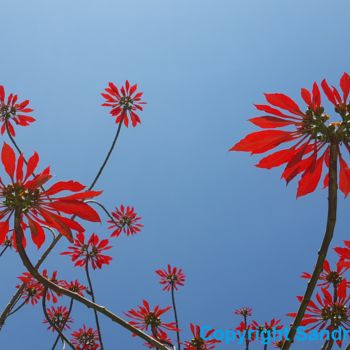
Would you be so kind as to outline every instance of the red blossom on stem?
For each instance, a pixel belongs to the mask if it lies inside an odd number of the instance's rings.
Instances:
[[[87,289],[87,287],[83,285],[77,280],[73,281],[69,281],[71,282],[63,281],[61,282],[61,286],[64,288],[76,293],[82,296]]]
[[[343,93],[343,107],[335,110],[341,116],[341,121],[327,123],[330,117],[324,113],[324,109],[321,103],[321,94],[317,83],[313,83],[312,92],[302,87],[301,96],[307,106],[303,110],[289,96],[279,93],[265,93],[267,104],[254,105],[258,110],[267,114],[250,119],[253,124],[265,130],[251,133],[232,147],[229,151],[244,151],[253,154],[259,154],[267,152],[283,144],[293,142],[291,146],[277,151],[260,160],[256,167],[269,169],[280,166],[286,165],[281,177],[288,183],[296,177],[300,176],[297,193],[298,197],[313,192],[321,179],[323,167],[329,168],[330,142],[336,142],[338,147],[339,169],[339,189],[347,196],[350,192],[350,170],[340,151],[340,146],[344,144],[346,152],[350,152],[350,130],[348,126],[350,119],[350,106],[347,102],[350,86],[349,77],[345,72],[340,82]],[[330,91],[326,87],[325,83],[321,84],[328,98],[332,99]],[[324,179],[324,187],[328,186],[328,171]],[[280,129],[285,127],[291,127],[290,131]],[[333,100],[334,104],[339,104],[339,100]]]
[[[22,293],[22,297],[28,305],[29,302],[33,305],[37,304],[42,297],[43,297],[43,293],[44,289],[41,283],[39,283],[29,272],[25,272],[20,276],[18,278],[21,282],[25,284],[25,285],[24,289]],[[21,285],[16,285],[17,289],[21,287]]]
[[[187,341],[184,342],[184,350],[211,350],[215,348],[215,344],[220,343],[221,343],[221,341],[216,339],[210,339],[210,337],[215,331],[214,329],[210,330],[206,333],[204,337],[206,339],[202,339],[200,326],[190,323],[190,327],[193,337],[191,340]]]
[[[160,277],[160,285],[164,285],[163,290],[166,291],[171,291],[172,287],[178,290],[178,286],[184,286],[185,278],[185,276],[182,269],[178,269],[177,267],[172,267],[168,263],[167,270],[163,269],[156,270],[156,272]]]
[[[334,270],[331,269],[328,260],[325,260],[322,273],[320,274],[318,286],[324,287],[329,289],[330,285],[336,286],[343,280],[343,276],[350,266],[348,267],[344,267],[342,262],[343,261],[339,260],[336,265],[336,269]],[[310,273],[305,272],[300,276],[303,278],[308,279],[312,278]],[[348,282],[348,287],[349,285],[349,280]]]
[[[350,297],[347,293],[347,282],[344,278],[336,289],[336,300],[326,288],[321,288],[322,294],[317,293],[315,302],[311,300],[308,305],[306,310],[307,310],[300,324],[302,326],[312,326],[306,330],[310,331],[318,327],[318,331],[326,328],[331,330],[336,329],[341,326],[346,329],[350,329],[350,310],[348,310],[347,304],[349,303]],[[288,316],[295,318],[296,313],[289,313]],[[300,303],[304,297],[299,296],[298,299]]]
[[[60,306],[56,307],[52,306],[51,308],[47,308],[47,313],[51,323],[53,324],[61,331],[71,328],[69,324],[73,322],[72,318],[69,315],[69,310],[64,306]],[[46,319],[42,322],[45,323],[49,323],[48,329],[54,332],[56,331],[54,327],[51,325],[47,319]]]
[[[6,123],[11,136],[15,137],[15,131],[12,122],[18,125],[23,126],[27,126],[31,123],[35,121],[35,118],[27,114],[30,113],[34,110],[28,107],[30,102],[28,99],[22,102],[18,102],[18,95],[10,93],[6,100],[5,88],[0,84],[0,122],[2,123],[1,128],[1,134],[3,135],[6,130]]]
[[[91,328],[87,328],[86,325],[82,325],[84,326],[78,330],[73,332],[72,335],[72,343],[75,347],[76,350],[96,350],[100,349],[98,333],[95,329]]]
[[[6,186],[0,177],[0,221],[0,243],[4,241],[9,230],[9,222],[17,208],[21,211],[21,216],[22,226],[27,225],[30,229],[32,240],[39,249],[45,241],[45,232],[41,225],[46,225],[56,230],[67,238],[72,241],[72,234],[71,230],[82,231],[84,230],[81,225],[74,220],[57,214],[57,211],[67,214],[75,215],[85,220],[96,222],[100,221],[98,213],[82,200],[98,196],[102,192],[98,191],[83,191],[85,187],[78,182],[72,181],[61,181],[56,183],[46,190],[42,187],[52,176],[49,168],[36,175],[34,173],[39,161],[39,157],[36,152],[29,158],[26,167],[26,172],[24,175],[24,156],[21,154],[16,162],[16,156],[14,151],[8,144],[4,143],[1,154],[1,160],[6,172],[11,179],[11,183]],[[77,192],[73,194],[59,197],[52,197],[63,191]],[[34,176],[31,180],[28,179],[32,176]]]
[[[134,208],[129,206],[125,207],[121,204],[120,208],[116,208],[114,212],[111,213],[115,221],[109,220],[108,219],[108,223],[112,225],[108,228],[114,230],[111,235],[111,237],[118,237],[123,231],[127,236],[132,235],[139,233],[143,226],[143,225],[137,222],[141,220],[141,217],[138,217],[134,210]]]
[[[173,331],[177,330],[175,322],[166,323],[161,320],[160,317],[172,308],[170,306],[163,309],[161,309],[157,304],[152,311],[149,304],[147,300],[143,300],[142,305],[137,307],[137,309],[131,309],[124,314],[134,321],[130,321],[130,324],[142,330],[147,330],[150,328],[154,336],[158,336],[158,335],[162,329]]]
[[[121,123],[122,121],[127,128],[129,124],[129,117],[131,120],[133,127],[142,122],[141,121],[137,113],[143,110],[142,105],[146,103],[140,100],[143,94],[142,92],[137,92],[137,84],[131,86],[128,80],[127,80],[124,87],[123,85],[119,90],[116,85],[109,81],[109,86],[105,89],[105,93],[101,94],[105,101],[101,106],[111,107],[110,114],[116,118],[116,123]]]
[[[112,257],[102,254],[103,251],[111,249],[111,246],[108,246],[109,242],[107,239],[100,240],[100,238],[94,233],[91,235],[88,241],[85,241],[85,235],[83,232],[79,232],[74,240],[74,246],[68,246],[69,251],[62,252],[61,255],[70,255],[73,262],[75,262],[75,266],[85,267],[90,262],[93,269],[99,268],[100,270],[104,264],[109,264],[112,259]]]
[[[249,307],[241,307],[243,308],[236,309],[234,312],[234,314],[239,315],[244,317],[248,317],[252,316],[252,313],[253,309]]]

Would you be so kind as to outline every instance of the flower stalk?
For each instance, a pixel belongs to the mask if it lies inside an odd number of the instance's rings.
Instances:
[[[288,350],[293,342],[297,329],[303,318],[307,307],[310,301],[320,275],[323,269],[323,265],[327,255],[329,247],[333,237],[336,222],[337,206],[337,193],[338,189],[337,176],[337,166],[338,152],[339,152],[336,132],[331,135],[330,151],[329,170],[328,204],[328,209],[326,229],[321,247],[318,253],[317,261],[315,267],[301,303],[297,314],[290,330],[287,338],[281,350]]]

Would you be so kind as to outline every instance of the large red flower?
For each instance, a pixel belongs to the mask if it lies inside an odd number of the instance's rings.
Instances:
[[[30,102],[28,99],[22,102],[18,102],[18,96],[15,94],[10,94],[6,100],[5,89],[1,84],[0,86],[0,122],[2,123],[1,128],[1,134],[3,135],[6,130],[6,123],[11,136],[15,136],[15,131],[11,122],[21,126],[27,126],[36,120],[31,116],[27,114],[30,113],[34,110],[28,107]]]
[[[288,184],[295,176],[301,175],[296,196],[303,196],[315,190],[321,178],[323,167],[329,168],[330,141],[336,139],[338,147],[338,155],[340,167],[339,174],[339,189],[347,196],[350,192],[350,170],[340,151],[340,146],[344,144],[345,150],[350,151],[350,130],[349,126],[350,117],[348,99],[350,88],[350,76],[345,72],[340,81],[340,85],[343,92],[343,99],[336,98],[337,93],[336,89],[331,90],[325,81],[321,83],[327,97],[337,106],[336,111],[342,120],[329,123],[329,115],[325,114],[321,99],[321,94],[317,82],[313,84],[312,92],[302,87],[301,96],[306,105],[304,110],[298,106],[294,100],[284,94],[276,93],[264,94],[268,104],[254,105],[258,110],[267,114],[250,119],[253,124],[266,130],[251,133],[232,147],[229,151],[244,151],[259,154],[269,151],[283,144],[293,142],[293,144],[277,151],[260,160],[256,167],[271,169],[285,164],[282,176]],[[328,186],[328,173],[324,180],[324,185]],[[291,127],[290,131],[281,129],[285,127]]]
[[[215,344],[222,342],[218,339],[210,338],[215,331],[214,329],[210,330],[205,334],[204,339],[202,338],[201,333],[200,326],[191,323],[190,326],[191,331],[193,335],[192,339],[184,342],[184,350],[211,350],[215,348]]]
[[[100,241],[99,237],[93,233],[87,242],[85,242],[85,236],[83,232],[79,232],[74,240],[74,246],[68,246],[69,251],[62,252],[61,255],[70,255],[73,262],[75,262],[75,266],[80,266],[84,267],[91,262],[92,269],[101,268],[105,264],[109,264],[112,259],[112,257],[102,254],[103,250],[109,250],[111,247],[108,240],[104,239]]]
[[[309,331],[318,327],[319,330],[327,328],[331,330],[336,329],[340,326],[350,330],[350,311],[347,307],[350,299],[350,295],[347,295],[347,283],[344,278],[337,288],[337,297],[335,302],[333,295],[325,288],[322,288],[322,295],[318,293],[316,295],[316,302],[311,300],[308,305],[306,310],[307,310],[300,324],[302,326],[311,326],[306,330]],[[287,315],[295,318],[297,313],[290,313]],[[298,299],[300,303],[303,297],[299,296]]]
[[[172,308],[170,306],[162,309],[157,305],[152,311],[149,304],[147,300],[143,300],[143,304],[136,309],[130,309],[125,315],[135,321],[130,321],[130,324],[142,330],[147,330],[150,328],[154,336],[158,336],[160,330],[164,329],[172,331],[176,331],[177,330],[175,322],[165,323],[159,318]]]
[[[184,286],[185,278],[185,274],[184,276],[183,270],[176,267],[172,267],[168,263],[167,270],[163,269],[156,270],[156,272],[160,277],[160,284],[164,285],[163,290],[165,291],[169,291],[173,288],[177,289],[178,291],[178,286]]]
[[[91,328],[87,328],[86,325],[82,325],[84,326],[78,330],[73,332],[72,335],[72,343],[75,347],[76,350],[96,350],[100,349],[99,340],[98,334],[97,331]]]
[[[128,127],[130,117],[133,127],[142,122],[141,121],[137,113],[137,112],[143,110],[142,105],[146,103],[141,101],[141,98],[143,94],[142,92],[137,92],[137,84],[131,86],[128,80],[127,80],[124,87],[123,85],[119,90],[117,86],[111,82],[110,82],[108,87],[105,89],[105,93],[100,94],[105,98],[105,103],[102,104],[102,106],[111,107],[110,114],[116,118],[116,123],[120,123],[123,121],[124,125]]]
[[[127,236],[132,235],[139,233],[143,226],[143,225],[138,222],[142,219],[136,213],[133,207],[129,206],[125,207],[121,204],[120,208],[116,208],[112,215],[115,221],[109,220],[107,221],[112,225],[108,228],[113,230],[111,237],[118,237],[123,231]]]
[[[32,239],[39,249],[45,240],[45,233],[41,225],[46,225],[54,229],[72,241],[73,239],[71,230],[84,231],[81,225],[77,222],[62,215],[57,212],[74,215],[86,220],[99,223],[100,219],[98,213],[82,200],[98,196],[102,192],[96,191],[82,191],[86,188],[78,182],[72,181],[61,181],[56,183],[45,191],[42,186],[51,179],[50,168],[47,168],[35,176],[34,173],[39,161],[39,157],[36,152],[29,158],[26,166],[22,153],[17,159],[14,151],[8,144],[4,143],[1,154],[1,160],[6,172],[12,181],[6,185],[0,177],[0,181],[0,229],[0,243],[4,242],[6,235],[9,231],[9,223],[16,209],[20,211],[22,226],[28,226],[30,230]],[[59,197],[54,196],[63,191],[77,192],[73,194]],[[24,173],[24,164],[26,168],[26,172]]]

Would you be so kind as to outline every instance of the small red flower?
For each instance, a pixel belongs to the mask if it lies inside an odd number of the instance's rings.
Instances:
[[[234,312],[234,314],[239,315],[244,317],[248,317],[252,316],[252,313],[253,309],[249,307],[241,307],[243,308],[236,309]]]
[[[62,281],[61,285],[62,287],[78,294],[82,296],[87,289],[87,287],[83,285],[77,280],[69,282],[65,281]]]
[[[107,239],[100,240],[98,236],[94,233],[92,234],[87,242],[85,242],[85,236],[83,232],[79,232],[74,240],[74,246],[70,246],[67,248],[71,251],[62,252],[61,255],[70,255],[73,262],[75,262],[75,266],[79,266],[84,267],[90,262],[93,269],[97,268],[101,269],[104,264],[109,264],[112,259],[112,257],[102,254],[102,252],[111,248]]]
[[[277,319],[273,319],[269,322],[264,322],[264,324],[260,324],[255,321],[252,321],[251,328],[258,331],[259,334],[263,332],[270,331],[270,332],[274,330],[274,329],[279,330],[283,328],[283,325],[280,324],[281,320]]]
[[[322,288],[322,295],[317,292],[316,297],[317,303],[311,300],[308,305],[306,310],[307,310],[300,324],[302,326],[308,326],[312,325],[313,326],[306,331],[310,331],[318,327],[318,331],[326,328],[331,330],[336,329],[341,326],[349,330],[350,320],[350,311],[347,306],[350,299],[350,295],[347,295],[347,282],[344,278],[337,288],[337,298],[336,302],[331,294],[326,288]],[[288,316],[295,318],[297,313],[289,313]],[[300,303],[304,297],[299,296],[298,299]]]
[[[304,88],[301,89],[301,96],[307,107],[303,110],[289,97],[281,93],[264,94],[268,104],[254,105],[259,110],[267,114],[249,120],[259,127],[267,130],[251,133],[232,147],[229,151],[244,151],[253,154],[261,154],[269,151],[283,144],[293,142],[289,147],[277,151],[260,160],[256,167],[269,169],[283,165],[285,166],[282,176],[288,183],[297,176],[301,175],[298,186],[297,196],[303,196],[315,190],[321,178],[323,167],[329,168],[330,146],[331,142],[336,143],[338,148],[339,168],[339,189],[347,196],[350,192],[350,170],[341,153],[341,145],[345,146],[345,152],[350,153],[350,130],[348,126],[350,118],[350,106],[347,102],[350,86],[349,77],[345,72],[340,82],[344,97],[341,101],[335,98],[332,102],[339,107],[336,111],[341,116],[341,121],[329,123],[329,115],[325,114],[321,101],[321,96],[319,86],[315,82],[311,92]],[[332,94],[336,94],[336,90],[330,92],[323,81],[322,86],[328,98],[332,101]],[[328,186],[328,172],[324,179],[324,187]],[[290,126],[291,131],[279,129]]]
[[[23,172],[24,162],[24,158],[22,154],[18,157],[17,163],[15,152],[8,144],[4,143],[1,155],[1,159],[6,172],[11,179],[11,184],[5,185],[0,177],[0,220],[5,220],[0,222],[0,243],[4,242],[6,236],[9,231],[9,222],[16,210],[21,211],[21,222],[22,226],[28,226],[30,230],[32,239],[39,249],[45,241],[45,233],[41,225],[46,225],[57,230],[60,233],[72,241],[72,234],[71,230],[80,231],[84,231],[81,225],[74,220],[61,216],[57,215],[57,211],[67,214],[75,215],[85,220],[96,222],[100,221],[98,213],[82,200],[98,196],[102,192],[96,191],[83,191],[85,186],[77,182],[71,181],[61,181],[56,183],[45,191],[42,187],[52,176],[49,168],[34,176],[34,172],[39,161],[39,157],[36,152],[29,158],[26,167],[26,173]],[[77,192],[75,194],[59,197],[52,197],[63,191]],[[29,180],[32,175],[33,179]]]
[[[51,322],[52,323],[61,331],[71,328],[69,324],[70,323],[74,323],[72,319],[69,315],[69,311],[66,307],[62,306],[54,307],[52,306],[51,308],[47,308],[47,313]],[[47,329],[48,329],[54,332],[55,332],[55,329],[50,323]],[[42,322],[45,323],[49,323],[47,319],[46,319]]]
[[[200,326],[191,323],[190,326],[191,331],[193,335],[193,339],[184,342],[184,350],[211,350],[215,348],[215,344],[220,343],[221,343],[221,341],[216,339],[209,339],[210,337],[215,331],[214,329],[210,330],[205,334],[204,339],[202,338],[201,333]]]
[[[172,331],[177,331],[175,322],[165,323],[159,318],[171,308],[170,306],[162,309],[157,305],[152,311],[148,302],[149,301],[143,300],[142,306],[138,306],[137,310],[131,309],[124,315],[136,321],[130,321],[130,324],[142,330],[148,330],[150,327],[152,332],[153,336],[158,336],[160,330],[164,329]]]
[[[119,90],[116,85],[110,82],[108,87],[105,89],[105,93],[101,94],[105,101],[101,106],[111,107],[111,115],[116,118],[116,123],[120,123],[123,121],[124,125],[128,127],[130,117],[133,127],[142,122],[141,121],[137,113],[137,112],[143,110],[142,105],[146,103],[141,101],[141,98],[143,94],[142,92],[137,92],[137,84],[131,86],[127,80],[124,87],[123,85]]]
[[[335,251],[339,256],[339,265],[346,270],[350,268],[350,241],[344,241],[345,247],[337,247],[334,249]]]
[[[273,342],[272,344],[274,347],[275,348],[282,349],[283,346],[286,340],[287,339],[283,336],[281,340]]]
[[[177,289],[178,291],[178,286],[184,286],[185,278],[185,276],[182,269],[179,269],[175,267],[171,267],[168,263],[167,270],[163,269],[156,270],[156,272],[160,277],[160,284],[164,285],[163,290],[165,291],[169,291],[173,288]]]
[[[322,273],[320,274],[318,286],[324,287],[325,288],[329,288],[331,284],[332,286],[336,286],[343,280],[343,276],[344,274],[350,267],[344,267],[341,260],[338,261],[336,265],[336,270],[332,270],[328,261],[329,260],[325,260]],[[307,279],[311,279],[312,275],[309,273],[305,272],[300,276],[303,278]],[[348,281],[348,286],[350,286],[349,283]]]
[[[167,345],[172,346],[172,340],[169,338],[167,333],[160,329],[158,329],[157,334],[153,335],[157,340],[163,344]],[[150,349],[157,349],[157,347],[147,342],[143,344]]]
[[[18,102],[18,95],[10,93],[6,101],[5,88],[0,84],[0,122],[2,123],[1,130],[2,136],[5,132],[7,123],[9,134],[14,137],[15,135],[15,131],[11,122],[11,121],[18,125],[23,126],[27,126],[36,120],[33,117],[27,114],[33,112],[33,109],[28,107],[30,102],[28,99],[22,102]]]
[[[87,328],[86,325],[82,325],[84,326],[78,330],[73,332],[72,335],[72,345],[74,345],[76,350],[96,350],[100,349],[99,340],[98,334],[97,331],[92,328]]]
[[[39,283],[29,272],[25,272],[17,279],[20,279],[25,285],[24,289],[22,293],[22,297],[25,301],[27,305],[29,302],[33,305],[37,304],[42,297],[43,297],[43,293],[44,289],[41,283]],[[17,289],[21,287],[21,285],[16,285]]]
[[[111,213],[115,221],[109,220],[107,221],[112,225],[108,228],[114,230],[111,235],[111,237],[118,237],[123,231],[127,236],[136,234],[140,231],[143,225],[137,222],[141,220],[141,217],[138,217],[134,210],[134,208],[129,206],[125,207],[121,204],[120,208],[116,208],[114,212]]]

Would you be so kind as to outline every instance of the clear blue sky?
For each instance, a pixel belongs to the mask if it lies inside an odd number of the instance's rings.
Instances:
[[[186,0],[84,1],[32,1],[2,0],[1,5],[1,39],[0,84],[24,98],[30,98],[37,120],[32,126],[18,130],[17,139],[27,153],[38,150],[42,166],[51,165],[57,179],[76,179],[89,184],[112,141],[116,126],[101,104],[100,93],[109,80],[121,85],[126,79],[138,83],[148,103],[139,127],[122,131],[120,143],[97,187],[105,190],[101,200],[111,209],[121,203],[133,205],[143,218],[144,230],[138,236],[113,240],[113,264],[94,275],[98,300],[120,314],[137,305],[144,297],[163,306],[169,304],[169,294],[162,292],[154,270],[170,263],[183,268],[187,276],[186,286],[178,294],[179,317],[184,336],[189,337],[188,326],[190,321],[226,329],[236,326],[239,320],[231,313],[235,308],[246,305],[253,306],[255,318],[259,321],[276,317],[290,321],[284,315],[298,307],[295,296],[304,292],[305,282],[299,279],[300,272],[312,269],[324,230],[326,207],[326,191],[321,191],[296,201],[294,183],[287,187],[280,179],[280,170],[266,171],[253,167],[257,159],[241,153],[228,153],[227,149],[254,128],[246,120],[256,114],[251,104],[263,102],[262,92],[285,92],[299,100],[299,89],[325,77],[336,84],[343,71],[349,71],[348,23],[350,6],[348,1],[303,0],[283,1]],[[41,323],[43,317],[40,308],[28,307],[8,322],[0,336],[1,348],[46,350],[51,346],[53,337]],[[1,262],[0,307],[5,305],[23,268],[15,254],[9,253]],[[106,319],[102,319],[107,349],[142,349],[142,342]],[[49,269],[59,266],[60,277],[68,278],[84,277],[80,270],[72,268],[67,258],[54,253],[46,263]],[[349,237],[348,218],[349,200],[340,199],[335,244]],[[74,320],[93,325],[93,316],[82,307],[75,309]],[[103,236],[108,234],[105,226],[92,225],[87,229]],[[297,349],[311,349],[309,344]],[[62,243],[56,253],[65,249]],[[223,348],[238,348],[232,345]]]

